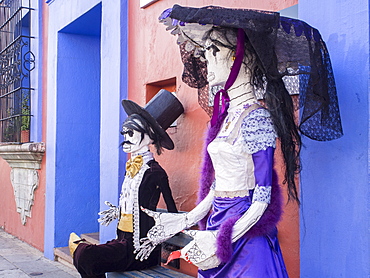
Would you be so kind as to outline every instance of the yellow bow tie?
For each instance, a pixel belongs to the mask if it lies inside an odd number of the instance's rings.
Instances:
[[[130,175],[131,178],[133,178],[139,171],[143,164],[143,157],[140,155],[139,155],[135,157],[130,159],[126,162],[126,175]]]

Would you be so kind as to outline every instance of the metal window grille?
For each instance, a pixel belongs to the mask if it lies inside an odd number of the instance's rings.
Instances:
[[[30,0],[0,0],[0,142],[28,142],[31,119],[31,93],[32,91],[30,79],[30,72],[34,69],[35,63],[35,58],[30,48],[32,37],[30,33],[31,21],[31,5]],[[23,134],[27,134],[23,139]]]

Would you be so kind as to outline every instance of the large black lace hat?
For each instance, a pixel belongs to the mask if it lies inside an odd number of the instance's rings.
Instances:
[[[166,131],[170,126],[184,111],[184,109],[181,103],[175,95],[165,89],[161,89],[146,105],[144,108],[140,106],[134,102],[130,100],[122,100],[122,105],[125,111],[128,115],[137,114],[143,117],[150,125],[156,134],[160,135],[161,141],[161,145],[165,148],[169,150],[174,149],[174,144],[172,140]]]
[[[202,35],[213,27],[243,29],[261,64],[260,69],[263,73],[265,80],[265,88],[271,92],[281,89],[276,84],[282,81],[288,93],[292,95],[299,95],[300,120],[299,125],[302,134],[312,139],[320,141],[329,141],[343,136],[334,77],[328,51],[318,30],[300,20],[280,16],[280,13],[243,9],[233,9],[211,6],[201,8],[183,7],[175,4],[173,7],[164,11],[159,18],[174,35],[178,35],[178,42],[184,68],[182,78],[185,83],[191,87],[198,88],[200,105],[210,115],[212,114],[208,94],[207,69],[206,62],[201,54],[205,42]]]

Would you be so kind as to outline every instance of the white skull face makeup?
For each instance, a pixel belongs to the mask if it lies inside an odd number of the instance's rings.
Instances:
[[[142,137],[142,133],[133,129],[129,128],[123,127],[122,133],[124,136],[124,141],[122,144],[122,148],[124,152],[129,153],[135,153],[144,152],[149,150],[149,146],[152,142],[152,141],[148,135],[144,133],[143,140]]]
[[[220,46],[229,44],[225,41],[218,38],[212,38],[206,41],[206,50],[204,54],[207,60],[208,80],[210,87],[216,86],[220,86],[224,87],[226,82],[229,77],[233,63],[234,63],[232,50],[227,47]],[[256,102],[256,98],[254,93],[254,89],[250,81],[250,70],[243,63],[240,71],[234,83],[228,91],[230,99],[230,107],[241,105],[248,103],[250,104]],[[214,39],[218,39],[219,43],[214,43]]]
[[[230,73],[230,69],[233,63],[230,49],[220,46],[216,46],[213,42],[209,41],[206,45],[205,57],[207,60],[207,66],[208,74],[207,78],[210,86],[224,86],[227,79]]]

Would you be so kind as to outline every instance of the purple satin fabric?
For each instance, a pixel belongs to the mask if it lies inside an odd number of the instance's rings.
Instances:
[[[249,195],[245,197],[227,198],[215,197],[213,203],[213,209],[212,213],[208,219],[207,224],[207,230],[216,230],[220,228],[220,226],[225,220],[235,216],[240,216],[248,209],[251,204],[251,199]]]
[[[274,148],[270,147],[269,146],[266,150],[262,150],[252,154],[252,157],[254,165],[255,171],[254,169],[255,181],[259,186],[272,186],[272,174],[273,164]]]
[[[219,267],[211,269],[205,271],[199,270],[198,277],[203,278],[218,277],[216,278],[238,277],[261,278],[284,278],[288,277],[277,237],[277,229],[269,235],[263,236],[250,237],[246,235],[233,244],[233,253],[231,259],[228,263],[220,265]],[[207,226],[207,230],[217,230],[223,222],[231,217],[241,216],[251,205],[251,199],[248,195],[247,197],[227,198],[215,197],[213,211],[208,220]]]

